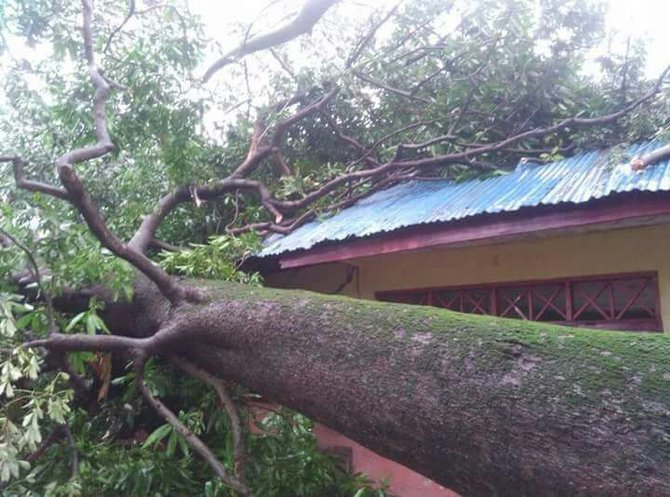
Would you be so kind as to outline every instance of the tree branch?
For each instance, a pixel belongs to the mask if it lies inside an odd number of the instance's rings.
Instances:
[[[237,478],[230,474],[207,445],[181,422],[177,416],[161,401],[153,395],[145,383],[143,373],[144,365],[143,361],[135,360],[136,381],[139,389],[149,405],[184,438],[188,445],[208,463],[218,477],[227,485],[244,496],[251,497],[251,492],[247,486]]]
[[[365,37],[361,40],[358,43],[346,61],[345,68],[350,68],[355,64],[365,48],[369,45],[374,38],[377,32],[397,11],[400,6],[405,0],[398,0],[392,7],[380,20],[373,25]]]
[[[29,248],[10,233],[0,228],[0,235],[9,240],[23,252],[28,260],[31,271],[39,290],[47,305],[48,331],[53,332],[56,330],[54,314],[53,301],[51,294],[45,289],[39,267],[34,256]]]
[[[67,191],[61,188],[41,182],[29,180],[25,179],[25,172],[24,168],[27,163],[25,160],[20,157],[12,157],[13,168],[13,172],[15,183],[18,188],[33,192],[37,192],[46,194],[62,200],[68,201],[69,197]]]
[[[129,9],[127,14],[123,20],[110,34],[106,42],[102,52],[106,54],[110,47],[114,37],[119,33],[133,16],[136,11],[136,4],[135,0],[129,0]]]
[[[48,350],[63,352],[88,351],[115,352],[126,356],[130,352],[140,351],[148,353],[154,350],[154,345],[156,344],[155,335],[149,338],[134,338],[117,335],[93,335],[52,333],[47,338],[29,341],[22,344],[21,347],[26,348],[35,348],[42,347]]]
[[[313,27],[326,12],[331,7],[340,0],[307,0],[302,8],[293,20],[277,29],[245,41],[239,46],[220,58],[208,68],[203,78],[204,82],[209,81],[215,73],[229,64],[239,60],[247,55],[282,44],[310,31]]]
[[[333,191],[338,187],[352,180],[380,176],[395,169],[433,167],[468,162],[482,155],[502,150],[525,139],[544,136],[572,126],[590,126],[609,123],[615,121],[650,100],[658,93],[666,76],[670,70],[670,65],[663,72],[651,89],[645,95],[616,112],[595,118],[583,118],[573,117],[565,119],[553,125],[543,128],[538,128],[514,135],[493,143],[472,148],[467,150],[433,157],[405,160],[399,160],[395,158],[377,167],[353,172],[336,177],[327,182],[317,189],[296,200],[272,200],[274,206],[286,214],[308,206]]]
[[[670,144],[668,144],[644,155],[636,157],[631,161],[630,166],[633,170],[641,170],[648,166],[660,161],[666,159],[670,157]]]
[[[235,403],[228,392],[224,381],[209,373],[203,369],[199,368],[189,361],[177,355],[170,355],[169,357],[172,362],[187,373],[210,385],[217,393],[220,402],[226,411],[230,419],[233,442],[233,450],[236,476],[240,482],[244,483],[244,436],[241,421]]]
[[[93,10],[91,0],[82,0],[83,12],[83,30],[85,59],[88,65],[89,76],[95,89],[93,104],[93,117],[97,142],[92,145],[69,151],[57,160],[57,167],[65,167],[76,163],[101,157],[114,149],[108,130],[105,112],[105,107],[110,91],[110,85],[102,73],[95,60],[92,23]]]
[[[103,218],[92,199],[85,189],[79,178],[70,167],[59,167],[60,180],[68,192],[70,201],[77,209],[85,220],[91,232],[101,243],[105,247],[117,256],[126,260],[151,280],[168,300],[176,305],[189,296],[186,291],[176,281],[159,266],[133,247],[120,241],[107,227]]]
[[[156,231],[164,219],[180,204],[191,200],[195,194],[200,200],[213,200],[227,193],[242,190],[254,191],[258,194],[263,204],[276,218],[280,219],[284,216],[274,205],[269,191],[265,185],[257,181],[240,178],[236,178],[232,176],[212,184],[190,187],[181,187],[160,199],[153,213],[145,217],[128,245],[136,252],[145,252],[155,237]]]
[[[61,426],[63,426],[63,432],[66,439],[70,447],[70,462],[71,474],[70,479],[73,480],[78,477],[79,471],[79,458],[77,446],[69,426],[65,424]]]
[[[412,91],[403,90],[386,84],[382,82],[373,79],[367,76],[359,71],[355,70],[351,73],[360,79],[365,82],[373,86],[381,89],[388,92],[402,97],[411,100],[419,101],[423,103],[427,104],[431,103],[430,100],[425,98],[416,96]]]

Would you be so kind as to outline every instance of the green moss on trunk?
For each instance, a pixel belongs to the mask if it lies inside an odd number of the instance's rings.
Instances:
[[[433,308],[372,302],[302,292],[248,287],[226,283],[198,281],[191,283],[207,290],[208,302],[183,311],[197,341],[188,343],[192,357],[215,372],[241,382],[272,399],[306,413],[367,446],[467,495],[670,495],[670,341],[663,334],[593,331],[483,316],[466,315]]]

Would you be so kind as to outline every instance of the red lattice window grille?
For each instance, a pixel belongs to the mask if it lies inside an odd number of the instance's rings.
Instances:
[[[628,330],[662,331],[662,327],[657,277],[655,273],[637,273],[514,283],[502,283],[456,287],[433,288],[377,292],[377,299],[392,302],[434,306],[466,313],[492,315],[509,318],[557,323],[576,326]]]

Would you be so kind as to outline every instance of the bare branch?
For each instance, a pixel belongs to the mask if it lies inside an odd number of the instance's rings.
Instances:
[[[154,239],[157,229],[170,212],[180,204],[191,200],[194,193],[203,201],[215,199],[227,193],[242,190],[256,192],[259,196],[263,205],[277,218],[281,220],[284,215],[275,207],[270,193],[266,186],[259,182],[240,178],[230,177],[210,185],[205,185],[189,187],[181,187],[160,199],[153,213],[145,217],[135,234],[129,243],[129,247],[138,252],[145,252]]]
[[[338,90],[337,86],[333,86],[326,94],[316,101],[302,108],[294,114],[278,122],[274,127],[274,133],[270,143],[275,147],[281,146],[285,138],[287,130],[292,126],[306,117],[319,111],[337,94]]]
[[[247,156],[243,162],[237,168],[231,175],[241,177],[246,176],[252,172],[261,162],[272,154],[273,150],[269,147],[264,147],[260,145],[263,138],[266,128],[262,120],[260,118],[254,126],[254,130]]]
[[[277,51],[270,47],[269,51],[273,58],[277,61],[280,66],[294,81],[297,79],[294,71],[292,70],[287,61],[284,60]]]
[[[70,464],[71,474],[70,479],[73,480],[78,477],[79,471],[79,458],[77,446],[71,431],[68,425],[64,424],[63,427],[63,432],[66,439],[70,447]]]
[[[333,117],[328,112],[322,111],[321,113],[327,123],[333,130],[339,139],[355,151],[361,155],[352,165],[362,161],[364,161],[370,165],[376,166],[380,164],[369,156],[373,153],[372,149],[367,149],[357,140],[351,136],[344,133],[338,125]]]
[[[310,31],[313,27],[326,12],[331,7],[340,0],[307,0],[302,8],[293,20],[277,29],[268,33],[262,34],[244,42],[239,46],[216,61],[206,72],[202,79],[206,82],[217,72],[227,65],[239,60],[245,56],[255,52],[273,47],[282,44]]]
[[[435,124],[435,121],[416,121],[418,122],[411,123],[398,129],[388,133],[380,138],[370,147],[369,152],[373,151],[390,139],[401,134],[414,129]],[[403,144],[402,146],[405,148],[412,148]]]
[[[169,252],[180,252],[183,248],[166,242],[155,238],[150,241],[150,246],[157,249],[162,250]]]
[[[91,351],[114,352],[126,355],[131,351],[151,351],[156,342],[155,335],[149,338],[134,338],[117,335],[92,335],[52,333],[47,338],[35,340],[23,343],[20,347],[27,348],[35,348],[42,347],[49,350],[64,352],[87,351]]]
[[[404,148],[412,150],[420,150],[445,141],[452,141],[458,138],[457,136],[450,134],[444,134],[446,135],[441,135],[423,142],[415,143],[403,144]]]
[[[93,13],[91,0],[82,0],[83,12],[83,27],[85,59],[88,65],[89,75],[95,90],[93,102],[93,117],[97,142],[92,145],[70,151],[62,156],[57,161],[57,167],[69,166],[76,163],[100,157],[111,151],[114,147],[108,131],[105,110],[106,103],[110,92],[110,85],[102,73],[95,60],[92,24]]]
[[[281,151],[277,150],[272,154],[272,158],[273,162],[282,176],[292,176],[292,171],[290,167],[287,163]]]

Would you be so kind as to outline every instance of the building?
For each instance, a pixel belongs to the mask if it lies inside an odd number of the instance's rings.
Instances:
[[[661,142],[651,141],[627,147],[591,151],[545,165],[522,161],[514,172],[490,178],[457,183],[448,180],[406,182],[376,193],[330,217],[306,224],[288,236],[270,238],[258,259],[269,286],[306,289],[324,293],[340,293],[351,297],[438,306],[458,311],[594,328],[657,332],[670,331],[670,159],[662,159],[638,171],[631,167],[631,159],[662,147]],[[396,495],[452,496],[446,489],[430,487],[420,476],[375,460],[362,451],[358,460],[354,449],[352,466],[376,477],[390,476]],[[348,444],[336,434],[325,433],[329,445]]]

